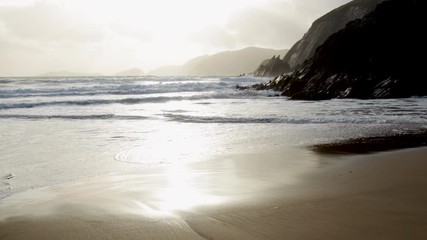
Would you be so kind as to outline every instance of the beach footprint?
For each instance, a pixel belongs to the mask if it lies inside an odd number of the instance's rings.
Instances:
[[[8,180],[13,178],[16,176],[12,173],[8,173],[10,174],[5,175],[3,178]]]

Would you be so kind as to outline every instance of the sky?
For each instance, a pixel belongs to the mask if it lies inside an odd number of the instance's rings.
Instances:
[[[228,50],[236,50],[251,46],[279,49],[288,49],[303,36],[314,20],[333,9],[351,0],[174,0],[0,0],[0,76],[30,76],[55,71],[66,71],[82,73],[95,73],[107,75],[131,68],[139,68],[147,72],[163,65],[183,64],[192,57]]]

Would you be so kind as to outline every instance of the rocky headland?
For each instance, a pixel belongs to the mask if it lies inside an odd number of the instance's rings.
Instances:
[[[292,70],[296,69],[304,63],[304,61],[310,58],[314,55],[316,49],[325,42],[328,37],[333,34],[344,28],[348,22],[364,17],[365,15],[374,10],[377,4],[384,0],[355,0],[333,10],[316,20],[312,25],[303,38],[296,42],[283,58],[280,62],[273,58],[272,59],[262,62],[258,68],[254,73],[255,76],[268,77],[272,77],[289,72]]]
[[[280,55],[278,56],[274,56],[270,59],[267,59],[261,63],[259,67],[254,71],[254,76],[261,77],[268,77],[280,75],[285,73],[289,73],[291,70],[289,64],[282,59],[280,59]]]
[[[421,57],[421,53],[425,52],[425,28],[423,24],[425,5],[418,0],[388,0],[378,5],[375,10],[364,17],[350,22],[343,29],[332,35],[317,49],[312,58],[306,61],[298,68],[289,74],[280,75],[267,83],[254,85],[250,88],[259,90],[270,89],[282,92],[282,95],[295,99],[318,100],[336,98],[359,98],[363,99],[376,98],[397,98],[427,95],[427,83],[424,79]]]

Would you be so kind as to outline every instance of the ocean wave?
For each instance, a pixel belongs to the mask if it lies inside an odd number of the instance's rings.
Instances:
[[[94,105],[116,104],[134,104],[148,102],[163,102],[170,101],[172,97],[147,97],[145,98],[134,98],[112,99],[95,99],[77,100],[55,101],[35,102],[27,103],[29,102],[12,103],[0,104],[0,109],[9,109],[28,108],[41,107],[59,105],[81,105],[79,106]],[[180,97],[175,97],[172,99],[180,99]]]
[[[0,114],[0,119],[18,119],[39,120],[54,119],[77,120],[101,120],[105,119],[118,120],[143,120],[148,119],[151,117],[144,116],[124,115],[106,114],[84,115],[41,115],[7,114],[2,114],[1,116]]]
[[[426,124],[426,120],[422,118],[411,118],[403,117],[405,118],[393,117],[371,117],[373,116],[365,117],[350,117],[325,116],[323,117],[299,117],[277,116],[250,117],[234,116],[230,117],[218,116],[197,116],[167,113],[166,113],[162,115],[171,121],[190,123],[214,123],[249,124],[263,124],[267,123],[278,124],[403,124],[401,123],[409,124]]]
[[[258,116],[254,117],[246,116],[201,116],[189,115],[167,112],[161,115],[165,120],[186,123],[213,123],[236,124],[427,124],[427,119],[424,117],[392,116],[380,116],[376,117],[370,116],[361,116],[357,117],[353,116],[342,117],[332,116],[324,116],[320,117],[312,116],[308,117],[282,116]],[[56,119],[71,120],[144,120],[158,118],[158,116],[122,115],[108,114],[67,115],[63,114],[48,115],[24,114],[0,114],[0,119],[42,120]]]
[[[128,105],[132,104],[151,103],[163,103],[171,101],[194,100],[219,99],[242,98],[249,98],[253,97],[262,96],[266,94],[258,92],[255,94],[252,92],[247,93],[240,91],[232,91],[222,92],[193,92],[195,93],[190,92],[186,94],[178,95],[173,94],[169,95],[153,96],[136,97],[112,99],[93,99],[71,100],[59,100],[45,101],[29,102],[25,101],[8,103],[4,103],[0,104],[0,110],[13,109],[31,108],[51,106],[62,105],[76,105],[81,106],[96,105],[119,104]]]
[[[113,87],[109,88],[103,87],[88,87],[82,88],[40,89],[18,89],[0,90],[0,98],[19,98],[42,97],[56,97],[79,96],[109,95],[135,95],[154,94],[165,93],[184,92],[188,92],[208,90],[210,88],[198,88],[190,87],[186,88],[182,87],[178,88],[153,87],[135,86],[123,86],[121,87]]]
[[[8,84],[14,82],[12,80],[2,79],[0,79],[0,84]]]
[[[168,93],[188,92],[199,91],[212,91],[222,89],[233,89],[236,84],[247,81],[254,82],[252,78],[245,79],[225,78],[175,78],[171,77],[165,78],[146,78],[133,79],[121,78],[117,79],[113,78],[98,79],[94,78],[84,79],[74,79],[69,80],[65,79],[35,79],[24,81],[23,80],[15,82],[10,79],[1,79],[2,83],[11,85],[0,90],[0,98],[17,98],[40,97],[82,96],[101,95],[138,95],[145,94]]]
[[[196,116],[176,114],[166,113],[162,115],[172,121],[191,123],[280,123],[280,118],[275,118],[261,117],[257,118],[245,117],[230,117],[208,116]]]

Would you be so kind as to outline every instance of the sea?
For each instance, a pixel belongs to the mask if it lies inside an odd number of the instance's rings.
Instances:
[[[228,158],[246,155],[262,156],[270,152],[281,152],[279,161],[287,162],[290,168],[322,167],[317,158],[307,147],[317,144],[334,142],[354,138],[389,135],[427,129],[427,97],[375,100],[339,99],[320,101],[292,101],[273,91],[236,90],[236,85],[244,86],[268,81],[268,78],[242,77],[166,77],[145,76],[137,77],[0,77],[0,199],[18,193],[34,189],[66,183],[103,175],[163,167],[172,168],[199,162],[227,162]],[[259,156],[258,166],[269,165],[268,159]],[[240,166],[224,164],[224,169],[229,170]],[[301,151],[299,155],[285,153],[292,151]]]

